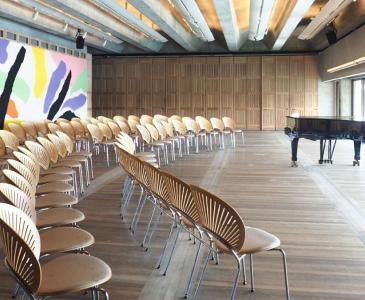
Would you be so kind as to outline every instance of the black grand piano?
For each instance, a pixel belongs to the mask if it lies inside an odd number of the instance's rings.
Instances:
[[[360,166],[360,158],[361,142],[365,142],[365,118],[362,119],[350,117],[304,117],[306,116],[296,117],[287,116],[287,126],[285,129],[285,133],[291,138],[292,160],[292,166],[297,167],[297,152],[299,139],[304,138],[315,141],[320,140],[320,155],[319,164],[328,163],[333,163],[332,159],[336,145],[337,140],[344,139],[354,140],[354,155],[353,166]],[[328,157],[324,157],[326,153]]]

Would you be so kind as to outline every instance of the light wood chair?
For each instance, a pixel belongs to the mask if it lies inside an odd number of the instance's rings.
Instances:
[[[270,251],[277,251],[282,254],[286,292],[286,298],[290,300],[288,282],[286,257],[285,253],[280,247],[280,240],[275,236],[261,229],[245,226],[243,221],[239,214],[229,205],[218,197],[199,187],[191,185],[192,194],[199,214],[200,224],[198,224],[209,236],[213,238],[213,250],[211,247],[205,262],[193,299],[196,298],[201,282],[204,276],[208,261],[213,251],[221,253],[231,254],[234,258],[237,265],[237,272],[231,294],[230,299],[234,299],[238,281],[242,268],[244,277],[243,281],[246,282],[245,269],[245,256],[249,254],[250,260],[251,286],[251,291],[254,292],[253,261],[253,255],[261,252]]]
[[[70,124],[74,131],[76,138],[76,140],[80,140],[81,141],[81,145],[83,149],[89,152],[90,150],[90,140],[86,130],[85,129],[80,119],[76,120],[72,120],[71,119]]]
[[[178,115],[172,115],[169,119],[173,120],[177,120],[181,122],[182,122],[182,117]]]
[[[133,118],[129,119],[128,117],[128,122],[127,120],[128,126],[129,126],[131,131],[133,134],[137,133],[137,125],[140,125],[139,118],[138,120]]]
[[[37,130],[33,123],[32,122],[23,121],[20,125],[22,126],[26,133],[27,140],[32,140],[36,139],[37,135]]]
[[[115,139],[119,134],[121,130],[117,124],[113,121],[114,122],[109,121],[107,124],[107,125],[112,132],[113,136],[112,135],[112,139]]]
[[[140,124],[144,126],[147,124],[151,124],[152,126],[153,122],[153,117],[148,115],[142,115],[140,119]]]
[[[18,139],[20,144],[23,144],[27,137],[26,138],[26,133],[23,127],[20,125],[16,123],[12,122],[11,121],[8,125],[9,131],[13,133]]]
[[[32,299],[42,298],[42,299],[57,295],[90,291],[94,297],[99,298],[99,293],[103,294],[105,299],[109,300],[108,292],[98,286],[108,281],[112,275],[110,267],[101,260],[95,257],[81,254],[67,254],[55,257],[42,263],[39,261],[41,252],[41,240],[38,232],[32,221],[26,214],[16,207],[4,203],[0,205],[0,237],[4,246],[5,264],[8,270],[19,285],[25,297]]]
[[[37,130],[37,135],[40,136],[44,136],[49,133],[48,124],[45,120],[41,120],[37,121],[34,121],[34,124]]]
[[[154,116],[154,120],[155,118],[156,120],[161,122],[162,121],[168,122],[168,119],[170,119],[166,116],[159,114],[155,114]]]
[[[131,133],[131,130],[127,122],[125,121],[116,120],[115,122],[116,122],[121,131],[126,133],[129,134]]]
[[[164,130],[163,126],[161,126],[163,131],[164,139],[162,139],[162,137],[159,131],[154,125],[150,124],[147,123],[145,126],[149,132],[152,139],[153,143],[161,143],[165,146],[163,148],[165,159],[166,164],[168,164],[169,160],[168,159],[168,155],[169,145],[170,147],[171,157],[172,155],[174,161],[175,157],[173,153],[172,153],[174,150],[174,144],[172,140],[167,140],[166,137],[166,133]]]
[[[191,138],[185,125],[182,121],[180,121],[177,119],[172,119],[171,123],[173,127],[177,137],[180,139],[180,144],[183,143],[184,143],[185,150],[185,154],[188,155],[190,154],[190,140]]]
[[[127,118],[126,118],[122,116],[116,115],[118,116],[114,116],[113,119],[116,123],[118,121],[127,122]]]
[[[166,144],[166,148],[167,147],[169,146],[171,151],[170,150],[171,156],[171,160],[176,160],[175,147],[175,143],[177,146],[177,147],[179,150],[179,154],[181,151],[181,149],[179,149],[179,145],[180,146],[179,142],[179,138],[175,136],[172,137],[168,136],[167,132],[165,128],[159,120],[158,122],[155,118],[153,121],[153,126],[157,129],[159,137],[159,140]]]
[[[99,155],[100,151],[100,147],[103,147],[107,157],[107,166],[109,167],[110,164],[109,159],[109,148],[113,148],[113,149],[115,153],[116,161],[118,160],[114,144],[114,141],[112,140],[109,141],[105,139],[104,134],[101,129],[97,125],[93,124],[88,124],[87,127],[89,131],[93,141],[93,146],[95,150],[97,155]]]
[[[201,129],[198,124],[195,120],[189,117],[183,117],[183,122],[187,129],[188,133],[189,133],[188,138],[190,138],[192,144],[194,139],[195,145],[195,152],[199,154],[199,148],[200,150],[199,144],[202,144],[207,140],[206,133],[201,131]]]
[[[224,117],[222,118],[225,128],[231,132],[231,143],[234,148],[236,145],[236,134],[240,134],[242,138],[242,144],[244,144],[244,133],[242,129],[238,129],[237,130],[235,121],[232,118],[228,117]]]
[[[49,140],[45,137],[38,137],[37,140],[43,147],[46,151],[49,157],[51,162],[50,167],[53,168],[61,167],[73,169],[77,171],[79,176],[79,180],[77,180],[77,175],[76,178],[76,184],[78,181],[80,188],[81,195],[84,191],[84,185],[83,170],[81,162],[69,160],[71,161],[65,161],[61,160],[56,146]],[[73,196],[78,197],[77,193]]]
[[[44,228],[60,226],[71,225],[75,225],[85,219],[85,215],[80,211],[72,208],[58,207],[42,210],[37,213],[37,224],[36,224],[38,228]],[[26,179],[16,172],[11,170],[4,170],[4,175],[8,183],[10,183],[16,186],[24,192],[28,196],[31,206],[35,208],[35,197],[33,189],[30,184]]]
[[[82,229],[74,227],[63,227],[55,227],[40,231],[41,247],[41,255],[48,255],[63,252],[71,252],[88,253],[84,250],[95,242],[94,237],[88,232]],[[18,208],[28,215],[35,224],[37,223],[37,215],[35,209],[30,205],[30,201],[28,197],[22,190],[15,186],[7,183],[0,183],[0,194],[5,202]]]
[[[231,131],[230,130],[226,130],[224,124],[222,120],[217,118],[211,118],[210,120],[214,130],[218,132],[220,136],[221,141],[221,145],[223,149],[225,146],[225,135],[231,135]]]
[[[49,129],[50,132],[53,133],[57,132],[58,131],[62,131],[61,127],[57,124],[53,123],[48,123],[47,125]]]
[[[3,141],[8,152],[16,151],[18,146],[19,146],[19,140],[16,135],[6,130],[0,130],[0,137]]]
[[[140,118],[138,116],[134,115],[129,115],[127,119],[129,121],[130,120],[134,120],[139,123],[140,122]]]
[[[220,137],[219,132],[218,132],[214,130],[212,125],[209,120],[208,121],[205,117],[199,116],[196,117],[196,122],[197,122],[202,131],[206,133],[206,145],[209,145],[210,143],[210,149],[212,152],[213,148],[213,137],[214,139],[215,146],[217,143],[217,136]],[[219,140],[221,143],[220,139]]]

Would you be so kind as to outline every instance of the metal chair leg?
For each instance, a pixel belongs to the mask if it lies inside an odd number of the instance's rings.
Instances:
[[[251,292],[254,292],[255,291],[254,284],[254,278],[253,263],[253,254],[249,254],[250,260],[250,268],[251,284]]]
[[[145,194],[142,201],[139,211],[138,211],[136,219],[134,224],[132,228],[132,233],[135,233],[136,231],[136,229],[138,225],[140,218],[141,215],[145,204],[147,199],[147,195]]]
[[[281,253],[282,255],[283,262],[284,276],[286,292],[286,299],[289,300],[290,300],[290,295],[288,279],[287,264],[286,255],[285,251],[279,248],[275,248],[277,249],[273,249],[270,251],[277,251]]]
[[[141,247],[145,247],[144,246],[146,242],[149,231],[154,218],[156,209],[156,205],[154,205],[153,208],[151,216],[149,222],[147,226],[143,240],[141,244]]]
[[[144,200],[145,195],[143,187],[141,187],[141,190],[140,195],[136,209],[134,214],[129,228],[132,232],[133,234],[133,230],[136,219],[141,205]]]
[[[178,225],[178,229],[174,241],[170,254],[168,260],[165,270],[163,274],[163,276],[166,276],[169,265],[170,265],[173,254],[176,247],[177,242],[179,235],[179,234],[181,230],[181,226]]]
[[[199,289],[202,281],[205,275],[206,270],[212,251],[212,249],[209,249],[209,251],[203,266],[203,268],[196,287],[195,292],[193,296],[193,300],[196,300]]]
[[[188,297],[191,285],[192,280],[194,275],[197,262],[201,247],[201,241],[199,241],[199,243],[198,247],[194,261],[193,267],[191,271],[190,278],[189,276],[188,284],[185,290],[184,297],[186,300]]]
[[[162,214],[162,212],[159,212],[158,217],[157,215],[157,220],[155,221],[152,229],[147,242],[145,246],[145,251],[148,251],[148,249],[150,245],[153,234],[154,233],[156,229],[158,224],[159,224]]]
[[[237,288],[237,286],[240,274],[240,269],[241,269],[240,265],[240,261],[236,256],[235,259],[236,257],[237,267],[237,272],[236,276],[232,290],[230,298],[230,300],[233,300],[235,296]]]
[[[242,271],[243,277],[243,284],[246,285],[247,283],[246,272],[245,257],[244,255],[243,258],[241,260]]]
[[[169,234],[164,245],[163,250],[159,258],[157,265],[156,264],[156,269],[159,269],[161,267],[161,263],[165,254],[168,242],[171,236],[172,231],[175,225],[175,222],[172,222],[170,229]]]

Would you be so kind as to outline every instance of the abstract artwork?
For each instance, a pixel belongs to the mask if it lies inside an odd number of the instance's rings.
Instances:
[[[87,64],[87,60],[72,56],[3,39],[0,39],[0,128],[3,128],[5,120],[34,120],[45,119],[54,120],[59,117],[70,118],[74,116],[82,117],[86,117],[87,110],[88,73]]]

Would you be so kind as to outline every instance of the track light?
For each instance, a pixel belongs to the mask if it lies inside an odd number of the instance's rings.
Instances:
[[[37,11],[35,8],[33,15],[32,16],[32,20],[35,21],[36,21],[39,15],[38,9]]]
[[[68,31],[68,25],[69,27],[68,23],[65,23],[63,27],[63,31],[66,32]]]
[[[102,44],[103,47],[106,47],[107,44],[107,40],[104,40]]]
[[[275,0],[250,0],[250,12],[249,35],[249,39],[255,41],[262,40],[266,34],[269,26],[269,22],[271,18],[275,5]]]

